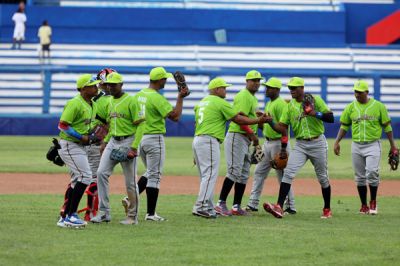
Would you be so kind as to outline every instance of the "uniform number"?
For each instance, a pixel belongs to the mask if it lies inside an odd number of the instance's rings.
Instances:
[[[145,104],[140,103],[139,106],[140,104],[140,108],[139,117],[143,118],[144,116],[145,118],[145,108],[146,110]]]
[[[198,122],[198,124],[201,124],[203,122],[204,116],[204,111],[205,107],[200,107],[198,113],[199,117]]]

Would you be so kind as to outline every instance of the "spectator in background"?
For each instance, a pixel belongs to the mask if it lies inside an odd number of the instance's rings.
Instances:
[[[13,44],[11,48],[12,49],[21,49],[21,46],[22,42],[25,38],[25,23],[27,20],[26,16],[24,12],[24,7],[20,6],[12,18],[15,24],[13,36]],[[17,45],[18,47],[15,46]]]
[[[41,27],[39,28],[38,32],[38,36],[40,40],[41,49],[40,56],[42,59],[45,58],[45,53],[47,50],[47,57],[50,58],[50,49],[52,29],[51,28],[49,25],[47,20],[44,20]]]

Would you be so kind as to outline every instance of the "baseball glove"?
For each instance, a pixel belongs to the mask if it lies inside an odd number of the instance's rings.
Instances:
[[[288,159],[288,156],[286,151],[282,151],[277,153],[276,153],[274,157],[270,162],[271,167],[278,170],[282,170],[286,167]]]
[[[58,149],[61,149],[61,147],[57,139],[55,138],[53,138],[52,142],[53,144],[49,149],[46,155],[46,158],[50,161],[59,166],[63,166],[65,164],[60,156],[59,157]]]
[[[127,147],[120,147],[116,149],[113,149],[110,155],[110,159],[115,161],[122,162],[128,161],[132,159],[137,156],[137,152],[132,149],[133,148]]]
[[[108,126],[106,125],[99,125],[95,126],[89,135],[90,143],[88,144],[94,144],[102,142],[108,133]]]
[[[315,109],[315,105],[314,96],[313,98],[312,94],[306,93],[305,95],[304,93],[304,98],[302,103],[302,107],[304,112],[304,114],[308,115],[310,113]]]
[[[399,151],[396,149],[390,151],[388,157],[388,162],[391,168],[391,170],[397,170],[399,163]]]
[[[263,153],[262,148],[260,145],[256,145],[258,146],[255,146],[253,152],[251,156],[251,164],[256,164],[260,162],[263,159],[264,155],[264,151]]]
[[[182,72],[178,71],[176,71],[173,75],[173,76],[178,87],[178,90],[180,93],[183,88],[187,88],[188,91],[187,92],[183,97],[185,97],[189,95],[190,93],[190,91],[187,85],[184,74]]]

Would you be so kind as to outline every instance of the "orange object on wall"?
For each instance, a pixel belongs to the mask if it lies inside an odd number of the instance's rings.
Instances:
[[[367,28],[366,37],[366,43],[373,45],[387,45],[392,43],[396,41],[400,38],[400,10],[395,11],[395,12]]]

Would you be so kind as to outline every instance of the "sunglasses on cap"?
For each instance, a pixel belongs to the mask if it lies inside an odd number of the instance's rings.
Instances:
[[[91,79],[86,82],[82,87],[85,87],[89,84],[94,82],[98,80],[96,75],[92,75]]]

